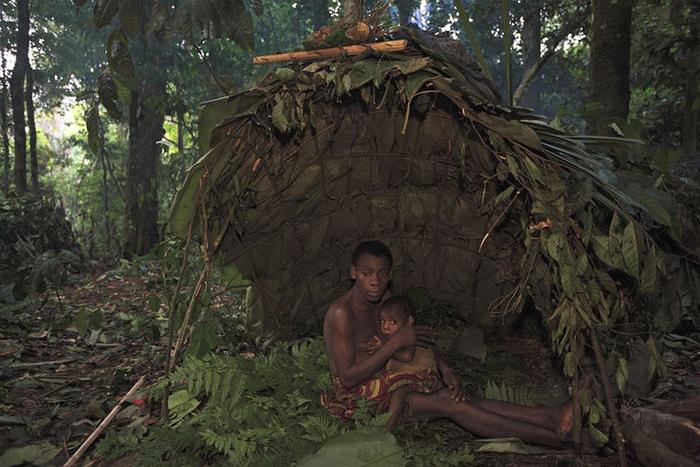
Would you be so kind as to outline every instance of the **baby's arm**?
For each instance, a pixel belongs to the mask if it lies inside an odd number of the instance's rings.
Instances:
[[[395,359],[402,362],[409,362],[414,359],[415,351],[415,345],[410,347],[405,347],[398,350],[393,354],[391,358]],[[370,354],[375,352],[385,344],[387,337],[383,336],[381,337],[376,335],[362,347]]]

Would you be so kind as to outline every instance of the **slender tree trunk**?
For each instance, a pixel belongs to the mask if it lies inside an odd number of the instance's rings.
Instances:
[[[531,0],[526,3],[526,9],[523,19],[523,31],[522,35],[523,47],[523,60],[524,70],[528,70],[537,65],[540,58],[541,38],[541,12],[543,4],[543,0]],[[537,113],[541,111],[541,105],[540,84],[538,79],[534,78],[526,89],[520,101],[520,105],[534,109]]]
[[[328,0],[312,0],[311,5],[312,10],[311,15],[312,26],[315,32],[323,26],[330,24],[329,4]]]
[[[33,100],[34,74],[30,64],[27,68],[26,81],[26,91],[25,96],[26,104],[27,122],[29,133],[30,165],[30,169],[32,185],[32,191],[35,195],[39,195],[39,183],[37,147],[37,142],[34,105]]]
[[[413,13],[415,9],[416,2],[413,0],[395,0],[394,3],[397,8],[399,16],[399,21],[401,25],[405,25],[409,23],[411,19]]]
[[[163,104],[166,88],[164,80],[151,77],[149,82],[144,84],[141,92],[132,92],[129,121],[129,150],[127,162],[126,201],[128,227],[126,249],[127,256],[146,254],[159,240],[158,226],[157,167],[161,148],[158,143],[162,138],[164,121]]]
[[[181,159],[180,171],[179,169],[178,174],[178,183],[184,180],[185,170],[187,164],[187,160],[185,152],[184,144],[185,122],[185,114],[182,105],[178,102],[177,111],[177,149]]]
[[[362,18],[363,16],[364,0],[343,0],[343,16],[351,18],[358,20]]]
[[[688,47],[686,61],[685,100],[683,118],[682,146],[685,153],[690,154],[695,153],[698,149],[698,101],[700,97],[699,81],[698,76],[700,72],[700,12],[694,13],[691,12],[690,22],[691,40]]]
[[[126,199],[127,221],[126,249],[125,254],[129,257],[135,255],[144,255],[159,241],[157,169],[161,151],[160,141],[164,134],[164,125],[166,94],[166,75],[164,70],[168,64],[167,52],[161,47],[157,37],[143,37],[139,73],[142,77],[139,92],[132,92],[129,116],[129,151],[127,161]]]
[[[590,125],[594,134],[609,135],[613,133],[610,126],[615,120],[627,120],[629,108],[629,77],[630,63],[632,0],[594,0],[591,45],[591,89],[590,102],[595,104],[596,109],[590,117]]]
[[[7,194],[9,190],[10,159],[8,127],[8,87],[6,67],[5,46],[5,42],[0,40],[0,79],[2,89],[0,95],[0,129],[2,136],[2,154],[3,164],[2,191]],[[0,5],[0,24],[4,23],[3,5]]]
[[[29,0],[17,0],[18,16],[17,48],[15,64],[10,81],[10,88],[14,129],[14,139],[15,165],[14,169],[15,189],[18,195],[24,195],[27,190],[26,167],[26,141],[24,107],[24,81],[28,64],[29,34]]]

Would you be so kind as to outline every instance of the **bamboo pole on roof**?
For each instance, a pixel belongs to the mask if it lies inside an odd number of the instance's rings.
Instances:
[[[379,52],[395,52],[405,50],[408,44],[408,40],[394,40],[382,42],[350,45],[313,50],[292,52],[259,56],[253,58],[253,64],[258,64],[288,61],[300,61],[329,58],[338,57],[344,55],[358,55],[368,50]]]

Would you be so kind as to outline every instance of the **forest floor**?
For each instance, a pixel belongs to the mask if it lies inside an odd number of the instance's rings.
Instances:
[[[145,386],[155,382],[163,373],[166,319],[158,298],[163,288],[157,264],[140,263],[135,266],[79,277],[72,285],[46,295],[41,305],[0,317],[0,458],[11,451],[14,459],[36,464],[62,465],[97,426],[114,405],[141,376],[146,376]],[[462,373],[467,391],[483,395],[485,387],[506,392],[523,403],[549,405],[564,402],[568,397],[567,385],[541,338],[527,333],[514,334],[502,332],[487,336],[485,343],[489,353],[481,363],[458,349],[444,356]],[[529,454],[475,452],[478,465],[573,465],[572,452],[530,449]],[[113,421],[113,425],[138,424],[148,427],[159,422],[157,406],[136,396]],[[448,444],[470,443],[475,451],[479,446],[472,437],[447,422],[431,423],[421,436],[437,438]],[[672,377],[694,386],[687,390],[692,392],[700,388],[700,375],[679,364]],[[587,463],[594,465],[615,465],[617,461],[608,449],[606,456],[586,456]],[[220,306],[236,306],[237,295],[224,294],[219,296]],[[454,340],[455,336],[446,331],[443,340]],[[85,464],[90,458],[89,451],[78,465]],[[23,452],[15,448],[27,447]],[[401,439],[402,429],[396,434]]]

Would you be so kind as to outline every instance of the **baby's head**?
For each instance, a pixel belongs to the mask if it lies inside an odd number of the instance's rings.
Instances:
[[[413,314],[415,313],[415,308],[410,299],[404,296],[393,296],[384,302],[380,311],[380,332],[386,336],[390,336],[397,332],[401,326],[412,326],[414,322]]]

